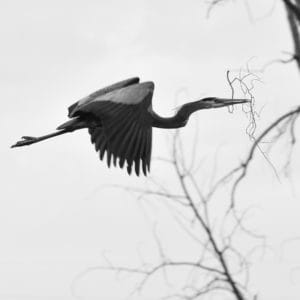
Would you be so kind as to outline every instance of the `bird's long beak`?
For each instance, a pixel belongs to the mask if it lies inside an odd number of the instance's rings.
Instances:
[[[223,107],[231,105],[247,103],[251,102],[251,100],[245,99],[240,99],[222,98],[207,98],[202,100],[204,102],[205,102],[207,108],[216,108]]]

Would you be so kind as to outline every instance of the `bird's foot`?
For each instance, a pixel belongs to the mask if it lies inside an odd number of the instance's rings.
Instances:
[[[11,146],[11,148],[23,146],[29,145],[34,143],[37,142],[38,138],[29,136],[22,136],[22,140],[19,141],[15,144]]]

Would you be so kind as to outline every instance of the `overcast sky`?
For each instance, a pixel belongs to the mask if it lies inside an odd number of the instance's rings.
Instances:
[[[43,1],[32,0],[18,1],[0,0],[0,28],[1,36],[0,59],[1,102],[0,121],[1,138],[0,247],[0,299],[45,299],[50,300],[75,299],[71,292],[71,283],[81,271],[104,263],[103,252],[117,264],[139,265],[137,252],[141,252],[151,261],[155,261],[157,256],[153,235],[153,223],[157,225],[168,249],[175,245],[182,255],[189,255],[183,244],[174,235],[174,221],[164,205],[157,204],[141,208],[140,202],[122,190],[107,188],[108,184],[120,184],[143,188],[148,183],[145,178],[128,177],[124,170],[110,169],[98,159],[86,131],[70,134],[29,147],[12,150],[8,147],[23,135],[41,135],[52,131],[67,118],[67,107],[75,101],[108,84],[137,75],[143,80],[153,80],[156,87],[152,105],[160,115],[171,116],[177,105],[206,96],[230,97],[230,90],[226,82],[226,70],[244,68],[249,60],[252,68],[258,68],[271,59],[282,57],[282,51],[292,51],[293,47],[285,14],[281,1],[251,0],[247,11],[246,1],[231,1],[215,8],[207,19],[208,1],[151,0]],[[256,259],[251,286],[264,300],[298,299],[300,292],[300,240],[282,244],[284,240],[300,236],[300,196],[300,155],[294,155],[289,178],[284,177],[281,170],[285,157],[286,144],[282,143],[270,155],[270,159],[278,169],[280,182],[276,177],[266,160],[258,154],[247,179],[239,191],[243,202],[258,207],[252,221],[258,231],[266,235],[271,248],[263,260]],[[193,127],[199,125],[199,160],[206,158],[210,162],[219,148],[220,172],[240,162],[251,144],[245,130],[249,121],[239,107],[230,115],[226,109],[198,113],[192,117],[188,126],[182,130],[187,148],[193,141]],[[299,92],[299,76],[295,64],[271,66],[262,76],[263,83],[255,88],[256,109],[262,113],[258,123],[258,132],[277,116],[297,104]],[[129,292],[127,283],[106,272],[92,272],[76,281],[72,288],[80,299],[125,299]],[[154,130],[153,155],[168,157],[170,137],[164,130]],[[151,176],[172,188],[172,173],[163,164],[153,161]],[[162,283],[156,281],[138,299],[157,299],[157,291]],[[204,178],[213,164],[206,163],[199,177]],[[300,153],[298,144],[294,153]]]

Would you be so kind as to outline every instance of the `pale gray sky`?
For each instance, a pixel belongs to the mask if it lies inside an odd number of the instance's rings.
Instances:
[[[70,288],[73,278],[87,268],[104,263],[103,252],[108,253],[113,262],[132,265],[139,264],[137,248],[151,261],[156,261],[157,255],[151,225],[156,223],[168,249],[175,249],[181,255],[189,254],[183,243],[177,244],[180,235],[173,236],[175,223],[164,205],[158,204],[141,209],[141,203],[120,190],[103,188],[107,184],[131,185],[142,188],[147,184],[144,178],[128,177],[124,171],[108,168],[98,158],[85,131],[63,136],[29,147],[12,150],[8,147],[23,135],[38,135],[50,132],[66,119],[67,107],[80,98],[107,84],[133,76],[140,76],[142,80],[153,80],[156,85],[153,101],[154,109],[162,115],[172,115],[177,104],[207,96],[231,96],[225,77],[226,70],[244,67],[250,59],[252,67],[259,67],[269,60],[282,56],[281,51],[292,51],[292,42],[281,1],[251,1],[251,17],[243,1],[229,2],[214,9],[208,19],[206,1],[197,0],[99,1],[40,1],[34,0],[16,1],[0,0],[0,29],[1,37],[0,60],[1,99],[0,124],[1,135],[0,252],[0,299],[45,299],[50,300],[73,299]],[[282,240],[300,236],[299,200],[300,158],[294,154],[290,180],[282,176],[279,182],[265,160],[258,153],[248,177],[239,190],[242,201],[259,207],[250,221],[261,232],[267,235],[272,248],[261,261],[257,259],[252,271],[251,287],[264,299],[298,299],[300,292],[300,241],[289,242],[282,247]],[[225,109],[216,111],[202,112],[192,117],[190,124],[183,131],[186,145],[193,140],[193,129],[198,119],[200,146],[199,160],[208,158],[201,174],[203,179],[207,173],[217,149],[219,149],[220,172],[237,163],[244,157],[250,143],[245,131],[248,121],[240,109],[231,114]],[[255,90],[257,110],[262,109],[258,132],[279,114],[297,103],[300,90],[299,75],[294,64],[270,67]],[[128,292],[128,284],[110,273],[92,272],[76,282],[75,291],[83,299],[124,299]],[[164,131],[154,129],[153,156],[168,155],[168,140]],[[151,176],[172,187],[172,173],[162,164],[153,162]],[[162,284],[158,279],[136,299],[156,299]],[[269,158],[280,169],[284,160],[286,144],[281,143]],[[300,153],[298,144],[294,153]]]

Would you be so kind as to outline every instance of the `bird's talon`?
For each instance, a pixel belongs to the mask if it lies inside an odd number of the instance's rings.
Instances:
[[[18,142],[11,146],[11,148],[23,146],[29,145],[33,143],[34,143],[34,141],[38,138],[32,137],[24,136],[23,135],[22,140],[18,141]]]

